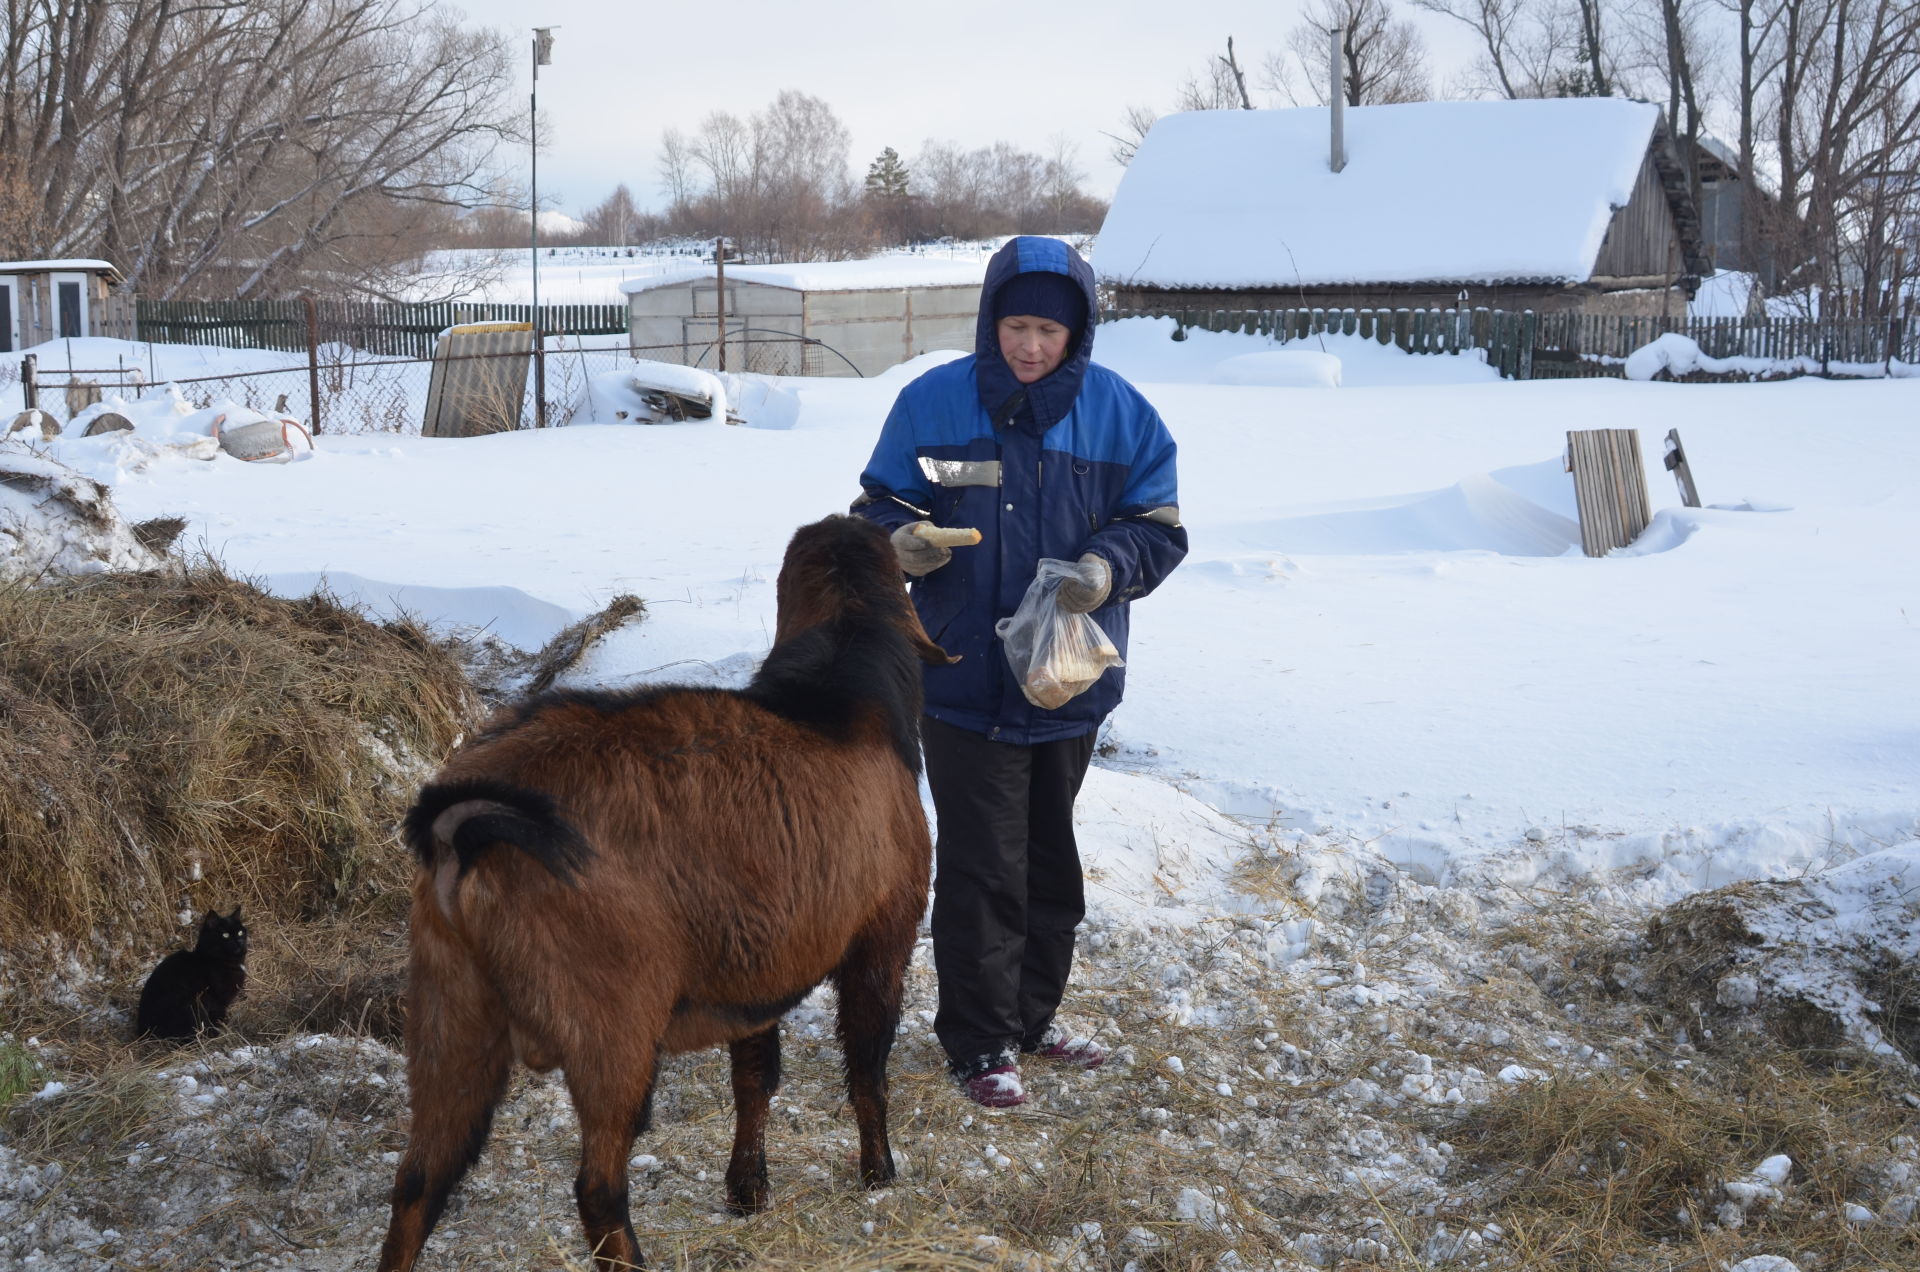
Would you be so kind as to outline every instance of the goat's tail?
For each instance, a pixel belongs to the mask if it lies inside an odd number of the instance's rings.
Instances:
[[[494,844],[507,843],[539,863],[560,882],[570,884],[592,856],[591,848],[564,815],[557,803],[545,793],[490,779],[482,778],[427,785],[403,821],[402,834],[423,867],[440,872],[457,863],[453,879],[465,874]]]

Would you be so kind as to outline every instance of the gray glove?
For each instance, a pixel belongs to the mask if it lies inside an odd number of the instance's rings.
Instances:
[[[890,541],[902,570],[915,578],[922,577],[948,563],[953,555],[950,548],[928,542],[913,531],[916,526],[931,524],[925,520],[902,525],[891,534]]]
[[[1080,557],[1079,565],[1093,581],[1085,584],[1074,578],[1063,578],[1057,593],[1057,603],[1062,610],[1072,613],[1086,613],[1099,608],[1106,600],[1111,589],[1112,573],[1109,564],[1100,555],[1089,552]]]

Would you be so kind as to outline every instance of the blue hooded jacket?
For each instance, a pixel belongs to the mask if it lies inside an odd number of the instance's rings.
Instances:
[[[1110,668],[1091,688],[1054,711],[1035,707],[1024,698],[994,628],[1016,610],[1043,557],[1075,561],[1086,552],[1099,553],[1113,569],[1110,597],[1092,617],[1126,656],[1130,602],[1152,591],[1186,555],[1188,539],[1178,517],[1174,442],[1154,408],[1118,374],[1090,363],[1097,304],[1091,267],[1055,238],[1018,237],[997,252],[988,265],[979,308],[975,354],[943,365],[912,381],[899,395],[883,427],[852,510],[890,530],[915,521],[980,530],[981,544],[953,549],[951,561],[911,584],[915,606],[929,635],[961,661],[925,672],[926,711],[938,720],[1011,743],[1033,744],[1077,736],[1095,729],[1121,699],[1125,668]],[[1010,278],[1032,270],[1064,274],[1078,284],[1086,302],[1087,321],[1059,367],[1035,384],[1021,386],[1000,353],[992,297]]]

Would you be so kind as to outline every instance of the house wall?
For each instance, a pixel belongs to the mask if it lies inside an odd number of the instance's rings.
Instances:
[[[1650,151],[1641,166],[1629,203],[1615,212],[1592,271],[1595,279],[1665,277],[1682,271],[1679,237],[1666,193]]]

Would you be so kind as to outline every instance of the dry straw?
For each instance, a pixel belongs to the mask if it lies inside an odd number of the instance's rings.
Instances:
[[[391,830],[418,780],[447,752],[477,707],[455,656],[413,623],[377,624],[328,596],[278,599],[208,563],[165,572],[103,575],[0,589],[0,926],[10,945],[49,937],[86,945],[109,963],[143,962],[177,940],[177,910],[243,904],[255,926],[282,927],[402,896],[409,875]]]

